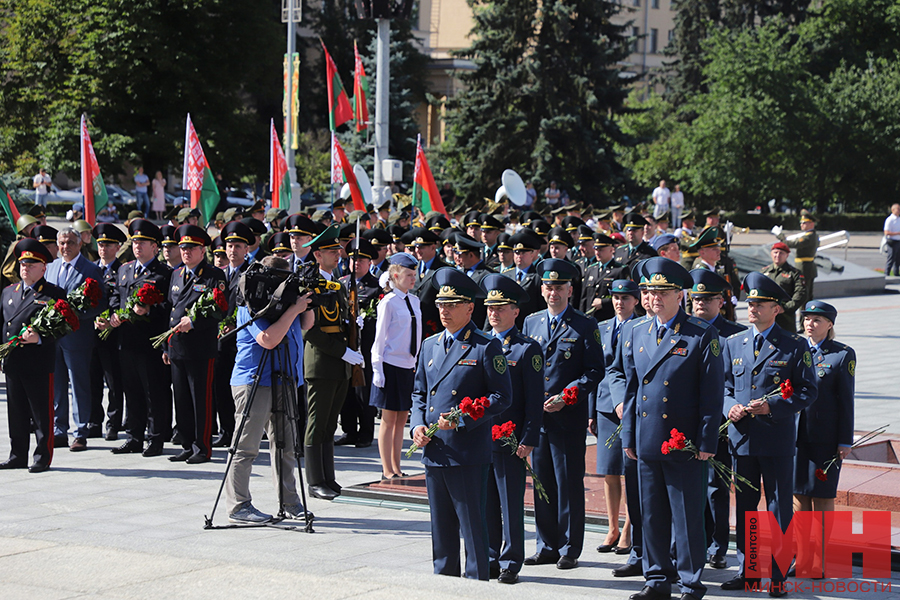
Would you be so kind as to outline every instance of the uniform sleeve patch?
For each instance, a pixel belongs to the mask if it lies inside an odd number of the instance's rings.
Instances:
[[[848,371],[851,377],[855,377],[855,373],[856,361],[854,360],[850,360],[848,366]]]
[[[717,358],[720,354],[721,350],[719,339],[715,338],[710,341],[710,350]]]
[[[812,362],[811,355],[809,351],[805,351],[803,356],[803,360],[804,364],[808,367],[812,367]]]
[[[532,359],[532,365],[535,371],[538,372],[542,369],[543,363],[542,357],[539,355],[534,355]],[[852,362],[851,365],[852,368]],[[852,371],[851,374],[852,376]]]
[[[595,341],[599,344],[601,343],[601,335],[599,329],[595,329],[594,332],[594,337]]]
[[[505,356],[501,354],[494,357],[492,361],[494,368],[498,373],[502,375],[506,373],[508,364]]]

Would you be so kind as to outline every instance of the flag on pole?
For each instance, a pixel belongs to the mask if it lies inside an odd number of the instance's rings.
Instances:
[[[220,200],[220,195],[216,186],[214,177],[207,161],[198,136],[188,114],[186,120],[186,130],[182,190],[191,190],[191,208],[200,208],[202,225],[204,226],[214,219],[216,209]]]
[[[332,159],[333,163],[332,176],[332,183],[341,183],[345,182],[349,184],[354,207],[354,210],[366,210],[364,197],[358,183],[352,168],[335,134],[332,132]]]
[[[19,212],[4,183],[0,177],[0,204],[14,230],[16,229],[16,224],[20,216]]]
[[[83,113],[81,120],[80,134],[81,164],[81,186],[82,190],[85,220],[92,226],[96,223],[96,216],[108,203],[108,197],[105,185],[101,175],[98,163],[87,128],[86,117]]]
[[[417,207],[424,215],[431,211],[438,211],[448,216],[429,166],[421,144],[421,135],[417,139],[417,145],[413,187],[412,194],[413,206]]]
[[[323,49],[326,62],[326,77],[327,85],[330,129],[333,131],[339,126],[353,118],[353,111],[339,76],[336,66],[326,48],[324,44],[320,39]]]
[[[286,208],[290,205],[291,197],[291,192],[290,179],[288,175],[288,165],[272,119],[270,131],[270,180],[271,204],[272,208]]]
[[[367,105],[367,99],[369,91],[368,82],[357,46],[356,41],[354,41],[354,50],[355,58],[353,99],[354,117],[356,121],[356,131],[360,132],[368,127],[367,122],[369,117]]]

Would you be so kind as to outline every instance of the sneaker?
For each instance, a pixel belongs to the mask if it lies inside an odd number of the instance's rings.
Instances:
[[[283,508],[285,515],[289,518],[297,520],[304,520],[304,510],[302,504],[296,503],[297,504],[285,505]],[[312,511],[307,510],[306,514],[308,514],[310,519],[314,518]]]
[[[229,520],[233,522],[254,523],[265,523],[272,520],[272,516],[261,512],[254,507],[252,505],[249,501],[247,501],[238,506],[236,510],[229,515]]]

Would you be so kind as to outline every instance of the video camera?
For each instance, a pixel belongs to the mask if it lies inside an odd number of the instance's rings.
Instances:
[[[242,305],[247,306],[253,318],[263,313],[267,320],[275,321],[304,294],[311,292],[311,305],[319,305],[322,295],[340,290],[340,283],[324,280],[315,261],[311,261],[303,264],[298,272],[267,267],[258,262],[253,262],[241,276],[239,287]]]

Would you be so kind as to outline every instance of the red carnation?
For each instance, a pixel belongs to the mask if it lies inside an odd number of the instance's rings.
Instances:
[[[818,480],[823,481],[827,481],[827,474],[823,469],[819,468],[818,467],[815,471],[815,476]]]
[[[71,309],[70,305],[64,299],[58,299],[55,304],[55,308],[62,316],[73,332],[78,330],[80,324],[78,318]]]
[[[150,307],[163,302],[164,297],[152,284],[146,283],[136,292],[137,301],[146,307]]]
[[[87,278],[84,283],[84,294],[88,299],[92,307],[96,307],[98,304],[101,297],[101,291],[98,283],[95,279]]]
[[[668,454],[670,450],[669,441],[665,441],[662,443],[661,450],[662,454],[666,455]]]
[[[492,425],[492,441],[496,441],[503,437],[504,437],[502,431],[501,426],[497,425]]]
[[[791,398],[794,391],[790,380],[788,379],[780,384],[780,389],[783,399],[787,400]]]
[[[564,389],[562,394],[563,400],[566,405],[573,405],[577,403],[578,399],[578,393],[579,391],[577,386],[573,386],[568,388]]]
[[[222,311],[227,313],[228,309],[228,301],[223,292],[219,289],[215,288],[213,292],[213,298],[215,302]]]

